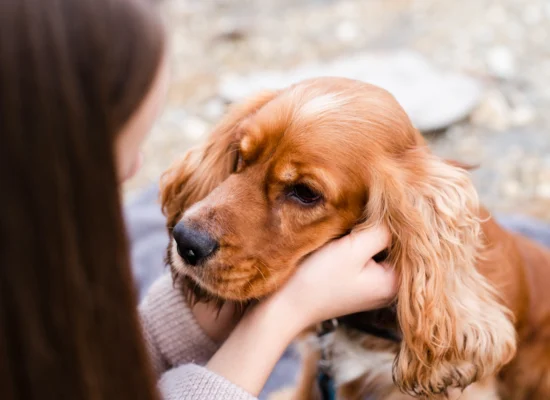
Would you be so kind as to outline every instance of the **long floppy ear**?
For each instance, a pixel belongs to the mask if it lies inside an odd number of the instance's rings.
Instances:
[[[198,146],[189,150],[184,157],[173,165],[162,175],[160,185],[160,194],[163,212],[167,219],[167,228],[172,228],[187,208],[206,197],[211,191],[228,177],[234,169],[236,161],[236,135],[240,122],[257,111],[276,96],[277,92],[265,92],[259,94],[248,101],[233,107],[230,111],[214,129],[204,145]]]
[[[434,399],[445,395],[450,387],[464,388],[474,381],[496,372],[513,357],[516,347],[516,338],[511,312],[502,305],[494,288],[475,268],[481,252],[483,239],[480,226],[477,194],[466,170],[439,159],[422,147],[414,150],[384,171],[372,172],[372,187],[367,211],[374,221],[387,224],[392,232],[392,244],[389,250],[389,262],[396,266],[400,275],[397,303],[398,318],[403,335],[402,346],[394,364],[394,381],[405,392],[411,395]]]

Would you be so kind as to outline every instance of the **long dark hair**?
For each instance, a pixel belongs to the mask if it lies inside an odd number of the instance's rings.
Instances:
[[[0,396],[1,400],[22,399],[156,399],[155,385],[140,330],[121,208],[113,148],[116,136],[147,93],[155,77],[164,53],[164,33],[153,6],[141,0],[0,0]]]

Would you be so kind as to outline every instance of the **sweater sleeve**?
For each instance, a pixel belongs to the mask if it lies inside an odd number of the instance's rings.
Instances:
[[[202,331],[195,318],[180,289],[173,285],[170,275],[166,274],[157,280],[152,286],[139,308],[146,343],[155,372],[159,378],[158,385],[163,400],[216,400],[220,399],[235,400],[257,400],[251,394],[222,377],[201,366],[208,361],[217,349],[217,345]]]
[[[204,364],[208,361],[217,349],[217,345],[206,335],[198,324],[180,289],[174,286],[170,275],[166,274],[157,280],[152,286],[139,308],[146,342],[155,372],[159,376],[172,367],[187,363]]]
[[[192,364],[186,364],[173,369],[165,373],[161,378],[159,382],[159,389],[163,400],[218,400],[222,399],[227,400],[256,400],[258,399],[228,380],[214,373],[203,367]]]

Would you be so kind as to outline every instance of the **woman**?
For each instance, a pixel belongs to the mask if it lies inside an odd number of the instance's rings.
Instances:
[[[121,211],[120,182],[132,175],[140,165],[139,150],[162,103],[168,82],[164,32],[152,6],[144,0],[2,0],[0,6],[0,181],[4,187],[0,203],[0,399],[60,399],[251,398],[258,394],[278,358],[295,335],[305,327],[320,320],[385,304],[395,293],[394,275],[370,259],[386,245],[387,233],[381,230],[368,231],[333,243],[304,262],[299,272],[283,289],[251,310],[238,322],[232,319],[229,306],[217,320],[213,311],[203,306],[191,310],[166,277],[157,281],[141,308],[142,331],[136,305]],[[194,361],[207,362],[205,367],[187,364]],[[367,239],[371,244],[368,249],[358,245]],[[212,339],[224,342],[219,349]]]

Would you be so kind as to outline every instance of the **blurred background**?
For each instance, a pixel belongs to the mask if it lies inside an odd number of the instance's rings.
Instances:
[[[249,0],[164,0],[160,5],[169,28],[172,74],[172,84],[165,111],[145,147],[145,166],[127,186],[127,199],[158,180],[159,175],[191,146],[204,140],[211,128],[225,112],[227,105],[260,88],[283,86],[295,79],[327,73],[357,78],[386,86],[402,103],[416,125],[428,138],[435,153],[463,162],[479,165],[473,176],[483,202],[496,213],[520,213],[550,221],[550,0],[544,0]]]

